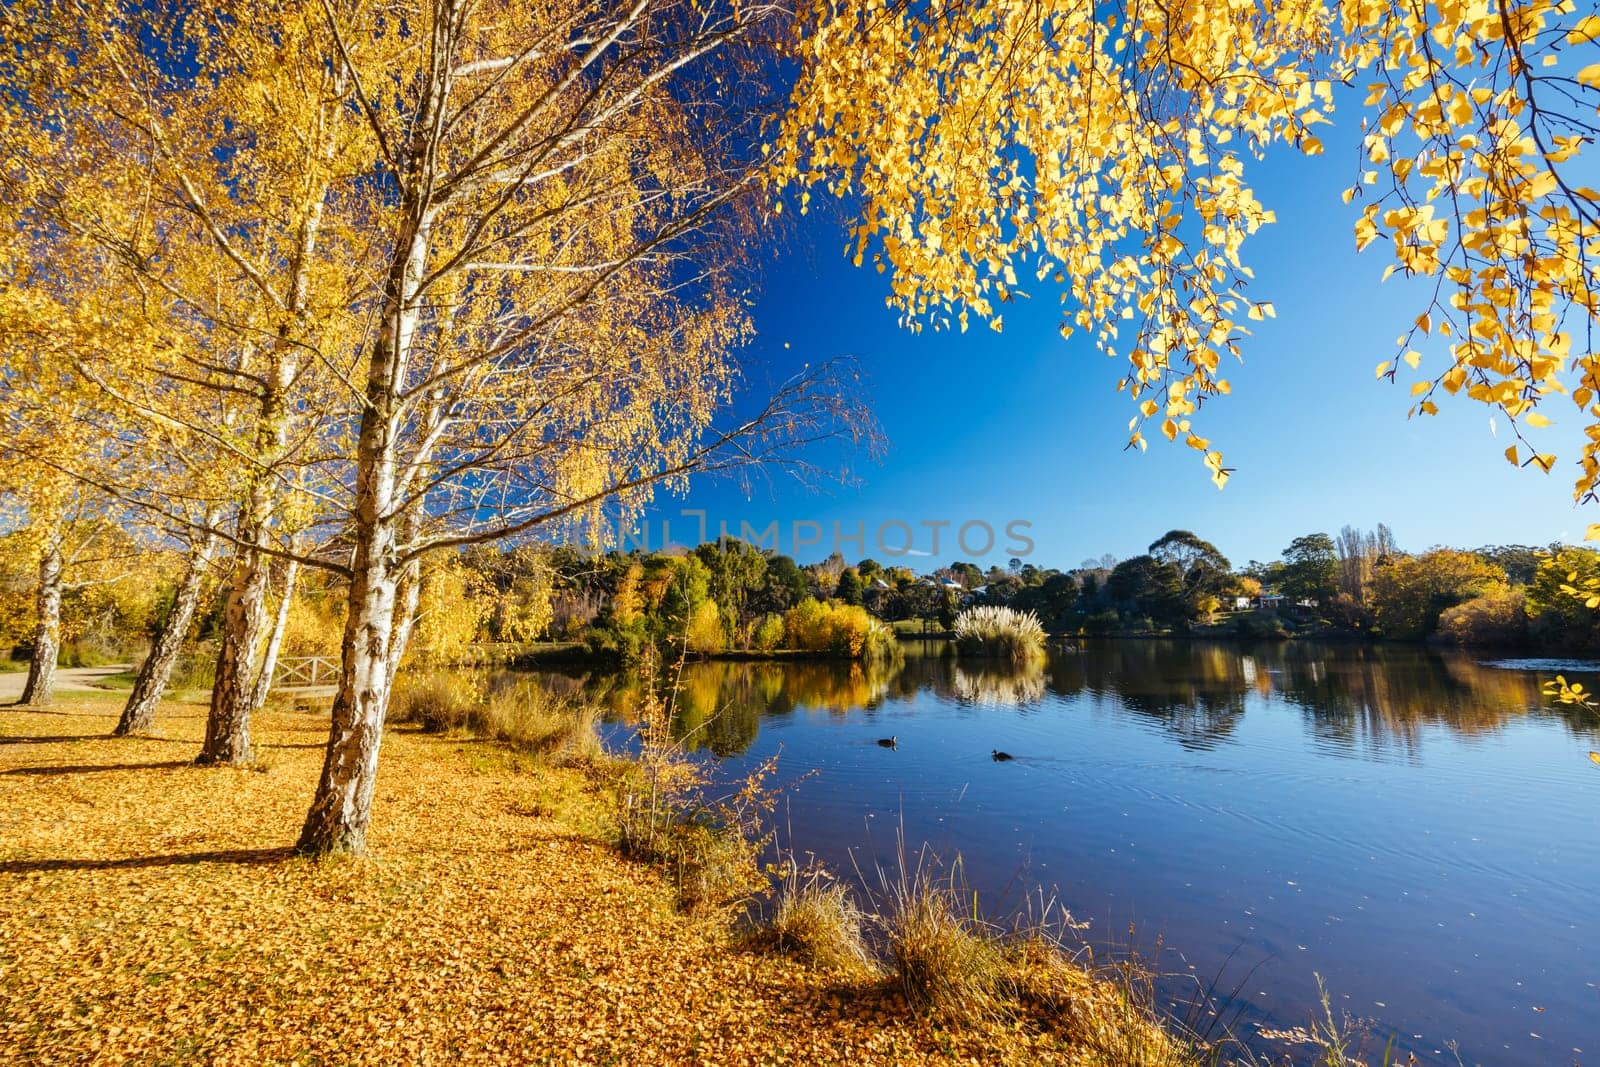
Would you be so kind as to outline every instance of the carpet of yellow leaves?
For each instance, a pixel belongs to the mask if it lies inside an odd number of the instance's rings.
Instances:
[[[194,767],[204,709],[175,703],[163,707],[160,739],[110,738],[118,703],[111,697],[73,694],[50,710],[0,709],[0,1048],[12,1062],[747,1064],[1069,1063],[1086,1059],[1051,1036],[1012,1026],[949,1028],[911,1013],[889,985],[845,982],[785,958],[748,951],[723,926],[679,914],[671,888],[654,870],[622,859],[606,840],[606,790],[576,771],[535,767],[494,745],[390,729],[367,859],[315,862],[289,852],[319,769],[327,721],[320,716],[268,711],[256,725],[263,765],[251,770]]]

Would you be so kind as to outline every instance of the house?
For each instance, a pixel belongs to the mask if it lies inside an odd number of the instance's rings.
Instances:
[[[1285,597],[1276,593],[1263,593],[1256,597],[1256,607],[1262,610],[1279,610],[1285,603]]]

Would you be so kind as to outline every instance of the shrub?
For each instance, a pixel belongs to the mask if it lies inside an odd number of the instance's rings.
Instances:
[[[169,681],[169,689],[174,690],[209,690],[214,686],[218,650],[215,642],[204,641],[190,644],[181,652]]]
[[[1262,639],[1281,639],[1289,637],[1289,633],[1280,617],[1275,613],[1258,611],[1238,617],[1235,623],[1235,631],[1241,638]]]
[[[956,618],[954,626],[956,648],[961,656],[1005,659],[1015,663],[1025,663],[1042,655],[1045,639],[1044,630],[1037,616],[1032,611],[1022,611],[1000,606],[980,606],[964,610]]]
[[[898,649],[892,629],[861,607],[833,602],[824,602],[808,597],[789,611],[782,622],[789,647],[804,651],[836,655],[859,659],[870,659],[892,656]]]
[[[707,600],[700,603],[691,614],[685,635],[685,644],[688,651],[703,654],[713,654],[724,650],[726,639],[721,612],[715,601]]]
[[[1526,641],[1528,630],[1524,591],[1518,588],[1480,596],[1444,611],[1439,618],[1439,632],[1447,641],[1466,646],[1518,646]]]
[[[634,664],[646,658],[651,648],[643,624],[637,620],[625,623],[613,619],[589,628],[585,637],[585,643],[589,651],[596,656],[614,659],[624,664]]]
[[[783,618],[775,614],[768,614],[761,619],[754,630],[753,643],[756,649],[769,652],[782,647],[785,639],[785,630]]]
[[[1119,613],[1114,609],[1107,609],[1087,616],[1082,627],[1088,635],[1106,635],[1117,631],[1121,625],[1121,619]]]

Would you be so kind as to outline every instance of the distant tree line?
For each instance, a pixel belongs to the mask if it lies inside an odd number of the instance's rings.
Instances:
[[[851,564],[837,553],[811,565],[729,538],[671,552],[583,552],[565,545],[476,546],[433,562],[422,576],[413,661],[455,661],[473,656],[473,645],[573,641],[595,654],[630,662],[648,654],[801,651],[830,655],[877,655],[889,644],[888,624],[910,632],[947,633],[963,606],[995,605],[1034,613],[1049,633],[1100,636],[1166,633],[1250,637],[1337,635],[1600,654],[1600,613],[1570,591],[1600,577],[1600,553],[1582,547],[1510,545],[1403,552],[1388,527],[1296,536],[1277,559],[1235,567],[1213,544],[1188,530],[1169,531],[1131,559],[1102,555],[1065,571],[1012,559],[1005,567],[955,560],[926,574],[867,558]],[[61,602],[64,664],[136,659],[168,622],[186,569],[170,550],[142,545],[110,525],[86,531],[80,581],[69,586]],[[346,586],[334,576],[312,571],[295,581],[293,596],[272,603],[282,656],[335,655]],[[30,576],[13,555],[0,554],[0,648],[10,647],[19,667],[30,655],[35,625]],[[178,668],[179,683],[204,685],[221,627],[227,589],[211,573],[187,630],[191,649]]]

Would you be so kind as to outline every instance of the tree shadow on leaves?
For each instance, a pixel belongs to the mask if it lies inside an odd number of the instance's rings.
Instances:
[[[293,859],[296,854],[291,846],[271,848],[222,850],[130,857],[116,859],[58,858],[0,861],[0,874],[85,870],[124,870],[184,866],[211,863],[245,866],[271,865]]]
[[[193,767],[195,763],[191,760],[178,760],[129,764],[104,764],[58,765],[35,767],[24,767],[0,771],[0,775],[39,776],[145,770],[175,769]]]
[[[199,741],[184,738],[147,735],[137,735],[119,736],[107,733],[60,735],[30,735],[0,736],[0,745],[47,744],[60,744],[91,741],[112,741],[124,744],[140,743],[198,745]]]

